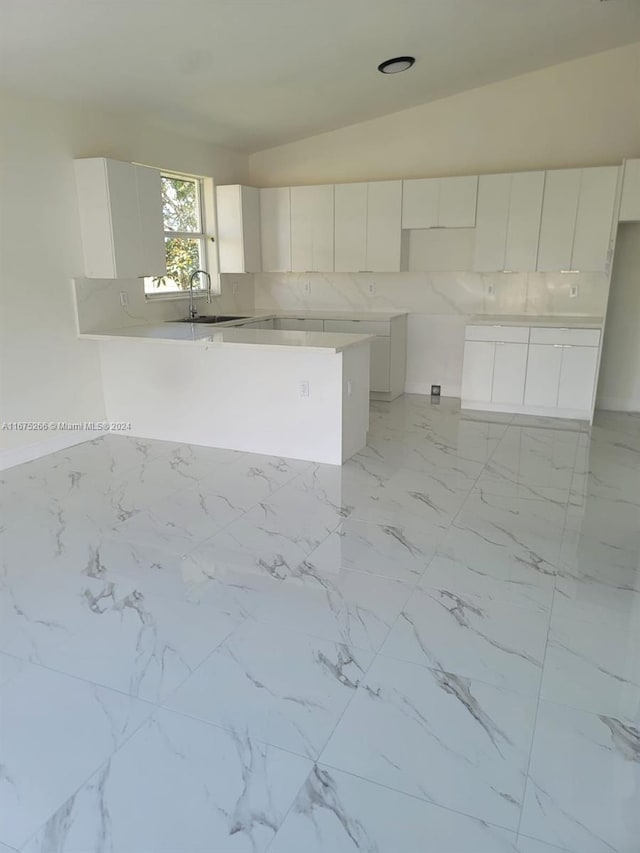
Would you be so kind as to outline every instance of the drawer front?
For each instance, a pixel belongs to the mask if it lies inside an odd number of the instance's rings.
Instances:
[[[352,334],[386,336],[390,336],[390,321],[331,320],[327,318],[324,322],[324,331]]]
[[[323,320],[319,319],[291,318],[279,318],[274,321],[274,328],[281,330],[304,331],[318,331],[322,332],[324,329]]]
[[[510,343],[527,343],[529,340],[529,328],[520,326],[484,325],[465,326],[465,340],[474,341],[488,341]]]
[[[547,344],[568,345],[589,346],[598,347],[600,339],[600,331],[596,329],[531,327],[530,343],[535,344]]]

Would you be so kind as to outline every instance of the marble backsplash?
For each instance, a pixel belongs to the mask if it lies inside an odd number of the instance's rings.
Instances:
[[[603,316],[608,295],[608,277],[603,273],[508,273],[486,274],[447,271],[442,272],[362,273],[261,273],[254,276],[256,309],[313,310],[320,309],[382,311],[395,310],[423,314],[448,315],[505,314]],[[577,295],[571,296],[573,288],[577,288]]]
[[[187,299],[149,299],[145,297],[142,279],[122,280],[74,279],[78,332],[89,332],[105,329],[126,327],[183,318],[187,316]],[[195,299],[199,314],[232,313],[252,312],[254,305],[253,275],[222,274],[220,285],[220,294],[213,296],[210,304],[202,297]],[[125,308],[120,305],[120,294],[123,290],[128,296],[128,304]]]

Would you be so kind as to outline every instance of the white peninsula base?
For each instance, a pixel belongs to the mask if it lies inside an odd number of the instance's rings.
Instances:
[[[102,371],[107,420],[131,425],[130,435],[245,451],[339,465],[365,446],[369,422],[369,365],[370,337],[252,330],[226,330],[199,340],[166,339],[167,325],[160,339],[134,330],[85,336],[100,340]]]

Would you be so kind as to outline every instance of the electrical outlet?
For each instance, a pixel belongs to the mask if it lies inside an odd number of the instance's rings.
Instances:
[[[486,290],[487,295],[490,296],[494,296],[495,294],[495,285],[493,284],[488,284]]]
[[[119,298],[120,306],[124,308],[128,306],[129,304],[129,296],[127,291],[121,291],[119,294]]]
[[[376,287],[375,283],[372,282],[368,284],[368,292],[371,296],[375,295],[376,291]]]
[[[569,293],[569,297],[572,298],[576,298],[579,292],[578,285],[574,284],[570,286]]]
[[[349,379],[346,384],[347,396],[350,397],[352,396],[352,381]]]
[[[237,294],[239,289],[239,284],[236,282],[234,282],[232,286],[232,290],[233,294]]]
[[[310,281],[306,281],[304,285],[304,290],[306,294],[310,294],[311,292],[311,283]]]
[[[306,380],[301,381],[299,386],[300,392],[300,397],[309,397],[310,393],[309,381]]]

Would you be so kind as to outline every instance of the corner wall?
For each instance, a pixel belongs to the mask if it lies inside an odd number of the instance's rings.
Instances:
[[[82,257],[72,158],[87,156],[106,156],[181,171],[213,176],[218,182],[247,181],[247,157],[200,141],[141,124],[132,116],[71,108],[45,101],[26,99],[0,92],[0,110],[3,120],[0,177],[0,421],[96,421],[105,418],[97,344],[77,339],[72,279],[82,274]],[[22,450],[49,440],[51,433],[0,430],[0,449]],[[115,300],[121,283],[107,282]],[[142,288],[142,282],[130,282],[129,286]],[[63,436],[57,436],[58,445],[63,446]]]
[[[597,408],[618,411],[640,412],[640,223],[628,223],[619,226],[610,290],[608,313],[604,336],[601,366],[597,397]]]

